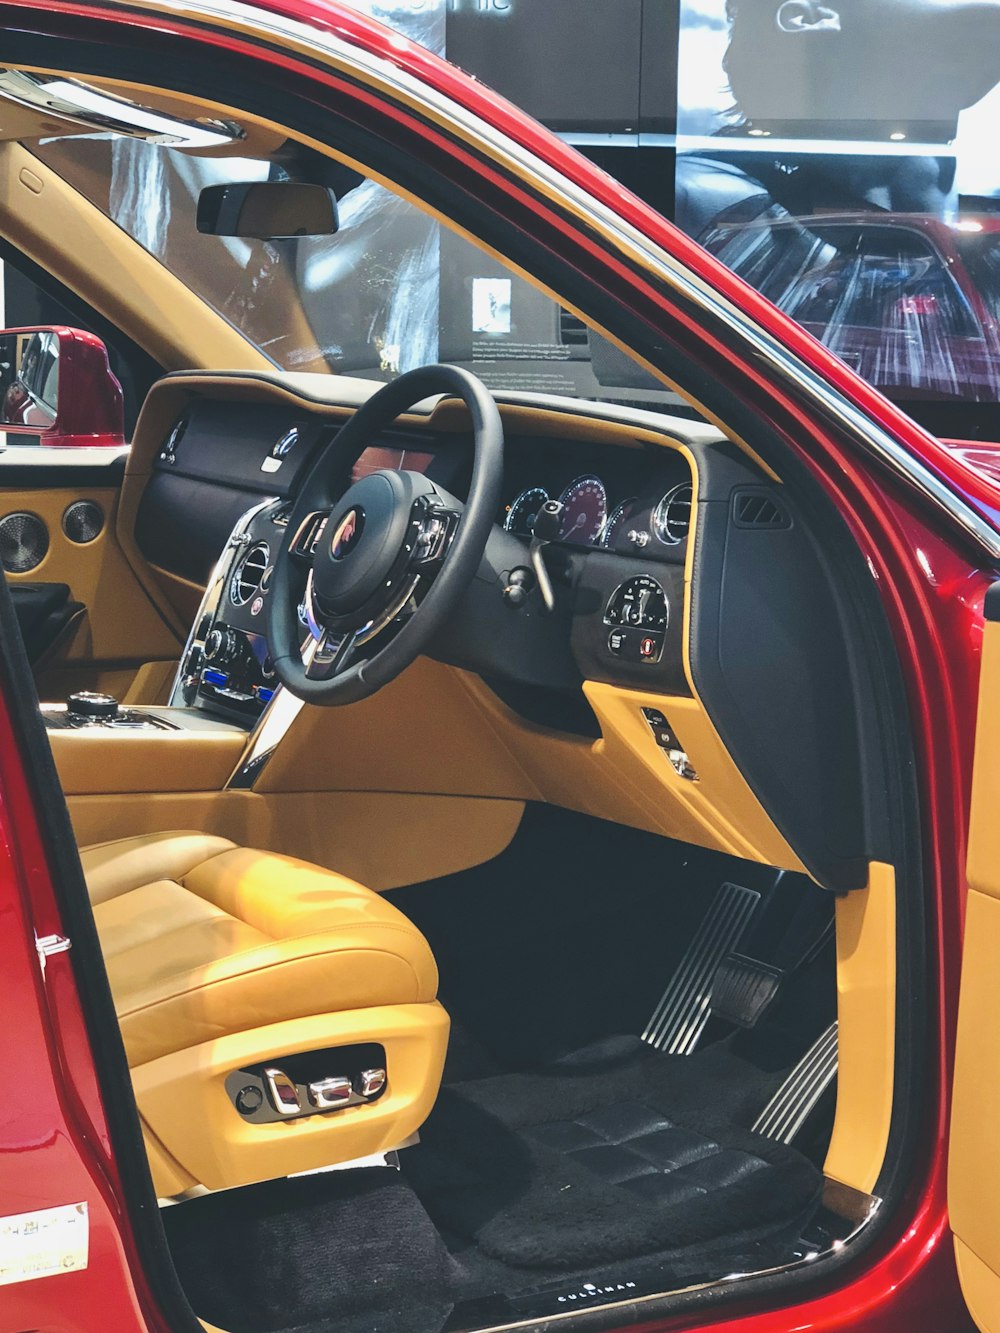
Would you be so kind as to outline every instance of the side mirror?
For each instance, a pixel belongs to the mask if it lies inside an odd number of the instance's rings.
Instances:
[[[197,230],[202,234],[269,240],[289,239],[301,236],[326,235],[336,233],[340,224],[336,195],[327,186],[289,181],[270,181],[213,185],[204,187],[199,194],[196,219]]]
[[[41,436],[44,446],[121,446],[125,443],[123,393],[119,382],[110,369],[106,346],[99,338],[82,330],[65,327],[37,327],[0,330],[0,430]]]

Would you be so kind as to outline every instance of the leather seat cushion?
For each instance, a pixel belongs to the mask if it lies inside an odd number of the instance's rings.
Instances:
[[[354,1009],[434,1000],[437,989],[437,969],[428,944],[408,919],[376,893],[343,876],[293,858],[241,848],[227,840],[193,833],[170,833],[128,839],[84,849],[81,855],[115,1004],[131,1066],[223,1036],[290,1019]]]

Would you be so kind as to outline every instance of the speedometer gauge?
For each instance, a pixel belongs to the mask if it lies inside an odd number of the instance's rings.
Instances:
[[[618,538],[626,526],[638,503],[637,497],[631,497],[621,502],[612,512],[605,523],[600,539],[600,545],[606,549],[615,549]]]
[[[547,491],[539,486],[523,490],[509,506],[503,525],[505,530],[524,536],[531,536],[536,514],[549,498]]]
[[[598,543],[607,518],[607,498],[604,486],[600,479],[593,475],[586,475],[578,478],[568,485],[559,498],[565,509],[560,537],[561,541],[582,546],[592,546]]]

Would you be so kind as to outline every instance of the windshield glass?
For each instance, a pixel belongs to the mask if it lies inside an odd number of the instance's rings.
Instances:
[[[134,139],[102,136],[58,139],[26,145],[192,289],[282,370],[343,373],[384,380],[439,359],[472,368],[492,389],[542,393],[679,408],[683,403],[570,313],[501,263],[440,224],[415,203],[315,152],[289,142],[266,158],[199,155]],[[339,199],[340,227],[335,235],[264,241],[199,234],[195,223],[200,189],[212,184],[283,179],[307,180],[331,186]]]

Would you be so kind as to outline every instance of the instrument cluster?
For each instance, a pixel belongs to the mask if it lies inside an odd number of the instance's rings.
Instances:
[[[531,537],[536,516],[546,502],[555,498],[564,506],[559,541],[579,547],[624,551],[646,550],[652,546],[677,549],[686,539],[690,530],[693,489],[690,480],[678,480],[654,496],[626,495],[611,506],[607,488],[597,474],[586,473],[575,477],[556,493],[536,484],[522,489],[505,507],[503,525],[506,530],[525,537]]]

